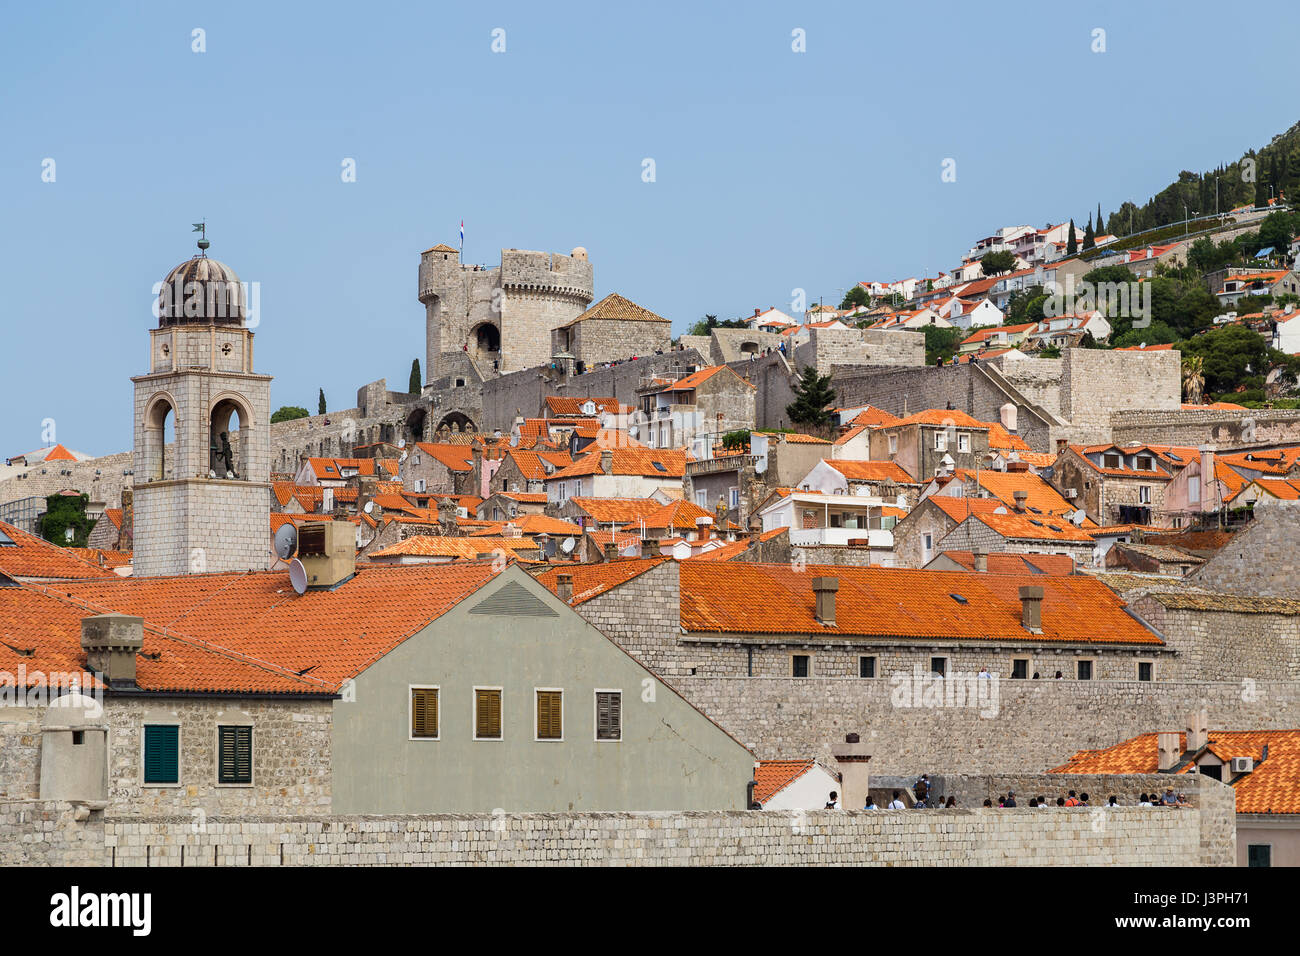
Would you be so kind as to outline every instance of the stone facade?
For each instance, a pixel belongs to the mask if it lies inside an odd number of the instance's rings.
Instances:
[[[1131,609],[1160,631],[1176,656],[1158,666],[1161,679],[1197,679],[1236,680],[1248,689],[1250,680],[1300,680],[1300,602],[1259,597],[1241,598],[1185,592],[1155,593],[1132,597]]]
[[[603,363],[660,353],[669,350],[671,343],[671,326],[669,321],[630,321],[590,317],[570,324],[564,330],[569,340],[568,350],[584,368],[591,368]]]
[[[1268,445],[1300,442],[1300,410],[1266,409],[1224,409],[1160,410],[1134,408],[1114,411],[1111,415],[1111,440],[1118,444],[1141,443],[1173,444],[1198,447],[1208,445],[1220,451],[1258,445]]]
[[[332,706],[330,700],[280,700],[173,698],[127,698],[112,695],[103,702],[108,725],[108,813],[118,817],[203,814],[227,817],[250,815],[273,816],[329,811],[331,800],[331,738]],[[0,707],[0,798],[38,799],[40,784],[41,720],[46,707]],[[147,785],[142,782],[142,728],[147,721],[180,725],[180,783],[176,785]],[[253,725],[253,784],[246,786],[217,784],[217,726],[224,724]]]
[[[386,816],[303,816],[265,820],[155,819],[125,822],[95,812],[80,822],[76,806],[57,803],[0,802],[0,865],[201,866],[549,865],[586,866],[760,866],[823,865],[946,866],[1232,866],[1236,859],[1232,788],[1205,778],[1190,778],[1186,789],[1192,806],[1177,811],[1127,807],[1105,812],[1099,827],[1095,809],[1054,810],[798,811],[666,812]],[[1042,775],[1024,779],[1023,790],[1050,789],[1051,779]],[[1097,781],[1096,792],[1105,792],[1105,777],[1072,779],[1075,783]]]
[[[1188,582],[1197,586],[1225,593],[1284,598],[1300,598],[1300,551],[1296,548],[1300,539],[1300,503],[1277,503],[1257,510],[1251,523],[1209,559],[1203,567],[1188,576]]]
[[[419,271],[419,299],[426,309],[426,379],[431,382],[448,373],[457,353],[470,359],[484,377],[544,364],[550,361],[551,330],[579,315],[592,300],[593,271],[585,250],[578,248],[569,255],[510,249],[501,250],[500,265],[492,269],[461,264],[459,251],[439,245],[422,253]]]
[[[1079,750],[1107,748],[1151,730],[1183,727],[1189,709],[1199,705],[1207,708],[1210,726],[1245,730],[1300,726],[1300,686],[1293,681],[1215,682],[1107,680],[999,680],[997,716],[984,718],[979,707],[897,706],[896,687],[889,679],[679,676],[671,680],[676,689],[764,759],[815,756],[829,763],[831,741],[853,730],[873,746],[872,774],[911,774],[955,767],[971,773],[1038,772],[1064,763]],[[1068,657],[1063,652],[1063,671],[1069,676]]]

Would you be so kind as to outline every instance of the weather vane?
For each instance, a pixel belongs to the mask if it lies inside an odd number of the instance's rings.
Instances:
[[[210,243],[206,238],[206,221],[193,224],[193,231],[202,233],[200,240],[198,240],[197,245],[200,250],[200,255],[205,256]]]

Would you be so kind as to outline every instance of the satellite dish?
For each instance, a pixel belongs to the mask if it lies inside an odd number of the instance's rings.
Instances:
[[[297,594],[302,595],[305,591],[307,587],[307,574],[303,565],[299,559],[295,558],[290,562],[289,571],[290,583]]]
[[[576,542],[574,538],[570,536],[565,539],[560,545],[561,549],[566,555],[572,553],[576,545]]]
[[[1070,517],[1071,522],[1077,526],[1081,526],[1086,517],[1086,512],[1082,509],[1077,509]]]
[[[363,509],[366,514],[368,515],[372,513],[374,508],[374,504],[373,500],[371,500],[366,502]]]
[[[298,537],[296,525],[290,522],[281,526],[274,535],[274,546],[277,556],[282,560],[289,560],[296,552]]]
[[[602,414],[600,422],[602,428],[607,428],[611,427],[612,418],[608,411]]]
[[[627,430],[629,437],[633,438],[637,438],[639,430],[637,425],[630,425]]]

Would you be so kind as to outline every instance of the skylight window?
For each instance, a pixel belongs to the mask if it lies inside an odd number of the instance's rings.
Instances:
[[[2,530],[0,530],[0,547],[16,547],[18,546],[16,542]]]
[[[964,605],[968,603],[968,601],[965,597],[960,594],[956,593],[950,593],[950,597],[958,603]]]
[[[666,473],[667,471],[666,467],[659,461],[654,461],[653,464],[656,469],[661,472]]]

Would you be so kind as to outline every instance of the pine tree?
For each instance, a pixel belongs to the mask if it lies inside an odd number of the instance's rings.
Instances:
[[[1078,246],[1075,225],[1071,217],[1069,224],[1069,230],[1067,244],[1067,256],[1074,256],[1078,251]]]
[[[1098,203],[1095,230],[1095,235],[1099,236],[1106,234],[1105,220],[1102,214],[1102,209],[1100,203]]]
[[[1087,224],[1081,248],[1085,251],[1095,248],[1095,234],[1091,218],[1091,215]]]
[[[422,387],[422,379],[420,362],[418,358],[413,360],[407,391],[411,394],[420,394]]]
[[[792,424],[814,427],[823,427],[830,422],[830,414],[827,408],[833,404],[836,398],[835,390],[831,385],[831,375],[819,375],[815,366],[810,365],[804,367],[800,380],[795,387],[795,401],[785,408]]]
[[[326,399],[322,387],[319,392],[318,407],[318,414],[324,415],[327,411]]]

